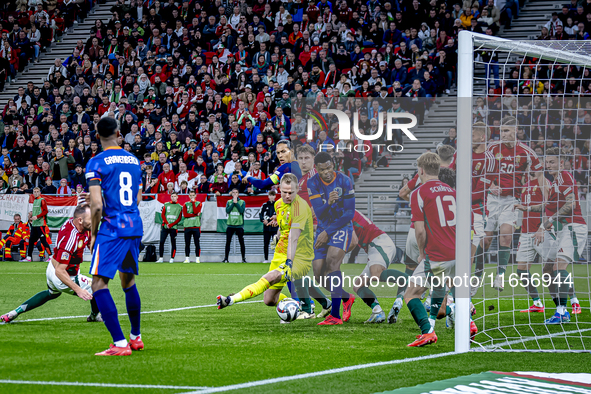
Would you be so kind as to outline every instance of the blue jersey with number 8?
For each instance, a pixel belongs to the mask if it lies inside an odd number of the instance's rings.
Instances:
[[[115,234],[119,237],[141,237],[143,233],[143,227],[137,200],[138,191],[142,188],[142,173],[139,161],[134,155],[120,148],[109,148],[91,159],[88,163],[86,169],[86,178],[89,186],[100,185],[102,189],[103,199],[103,219],[98,234]]]

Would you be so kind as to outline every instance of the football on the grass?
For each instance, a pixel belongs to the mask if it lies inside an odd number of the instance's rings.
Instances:
[[[290,322],[297,319],[301,311],[300,304],[295,300],[290,298],[286,298],[279,302],[276,309],[277,313],[281,320],[288,322]]]

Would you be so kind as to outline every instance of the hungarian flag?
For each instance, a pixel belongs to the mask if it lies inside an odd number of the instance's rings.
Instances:
[[[261,208],[268,199],[266,195],[260,196],[242,196],[239,198],[245,201],[244,226],[244,231],[247,233],[263,233],[263,225],[259,216]],[[232,196],[217,196],[217,232],[225,232],[227,227],[227,220],[226,205],[228,200],[231,200]]]
[[[59,229],[69,218],[73,217],[74,212],[78,202],[78,196],[66,197],[59,197],[46,195],[42,195],[47,204],[48,212],[46,219],[47,224],[50,229]],[[33,203],[34,199],[33,195],[30,195],[29,200],[29,209],[32,210]]]

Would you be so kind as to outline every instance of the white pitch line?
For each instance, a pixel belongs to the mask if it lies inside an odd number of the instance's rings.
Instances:
[[[203,390],[186,393],[184,394],[203,394],[229,391],[254,387],[277,383],[281,383],[289,381],[311,378],[320,376],[352,371],[356,370],[376,367],[390,365],[433,359],[458,354],[455,352],[445,352],[447,353],[442,353],[424,356],[380,362],[356,365],[352,366],[332,369],[309,373],[262,380],[225,386],[208,388]]]
[[[0,380],[0,384],[36,385],[70,386],[102,387],[117,388],[128,388],[151,389],[161,389],[184,390],[201,390],[206,389],[209,387],[191,386],[183,386],[161,385],[152,385],[130,384],[93,383],[79,382],[66,382],[44,381],[11,380]]]
[[[175,308],[162,310],[150,311],[142,311],[141,314],[149,314],[171,312],[194,309],[211,307],[218,306],[215,304],[210,305],[203,305],[184,307]],[[67,316],[44,318],[17,320],[10,323],[12,324],[17,323],[30,322],[43,321],[60,320],[67,319],[84,318],[89,315],[80,315],[78,316]],[[237,305],[242,304],[260,303],[264,300],[258,300],[256,301],[247,301],[238,303]],[[121,313],[117,316],[127,316],[127,313]]]

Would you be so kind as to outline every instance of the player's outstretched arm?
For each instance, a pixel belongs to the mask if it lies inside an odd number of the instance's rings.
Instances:
[[[279,177],[277,177],[274,173],[272,176],[267,178],[263,180],[258,179],[251,176],[246,176],[245,179],[255,187],[262,190],[268,189],[274,185],[279,183]]]
[[[79,287],[76,283],[71,280],[70,275],[66,272],[67,265],[59,263],[52,259],[52,263],[55,268],[55,273],[58,278],[63,283],[75,292],[77,296],[86,301],[88,301],[93,298],[91,294],[87,291]]]

